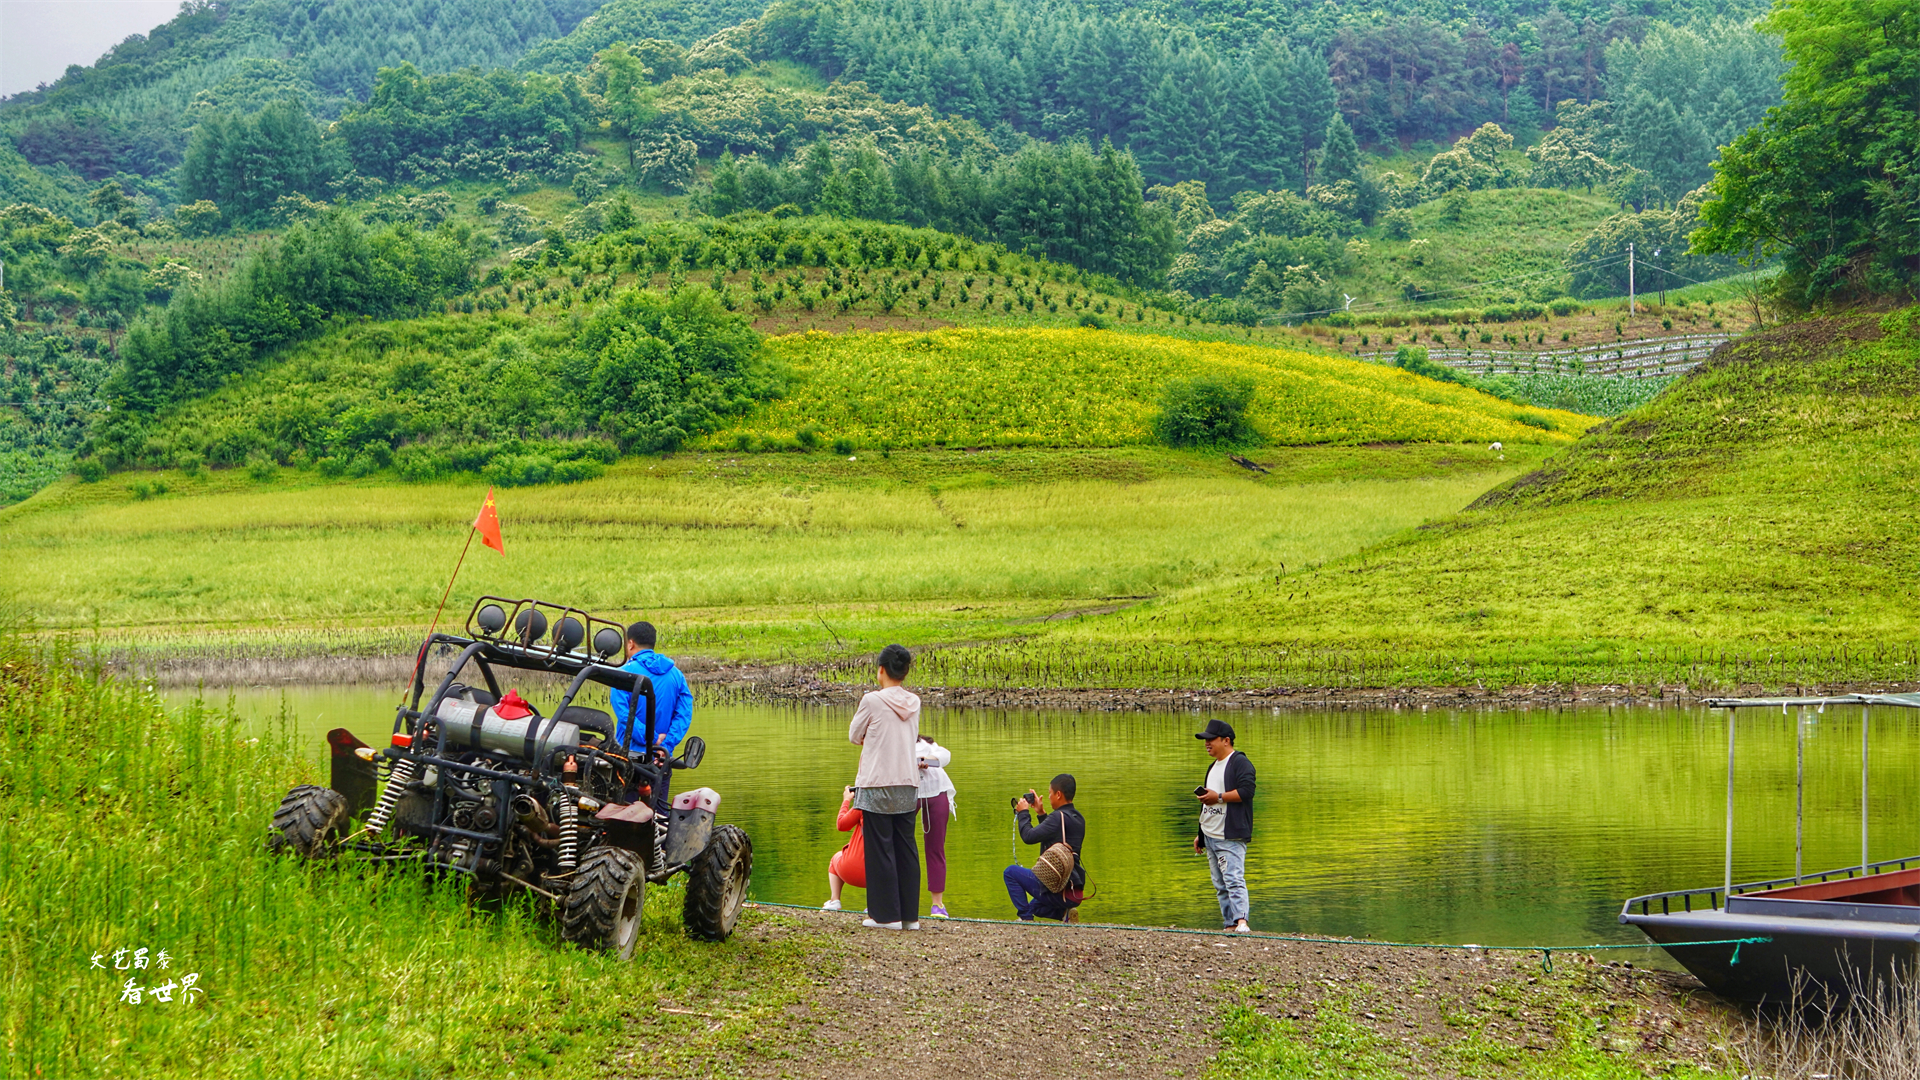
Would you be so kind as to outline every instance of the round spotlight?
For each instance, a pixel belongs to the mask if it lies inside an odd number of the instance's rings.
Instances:
[[[623,636],[621,632],[611,627],[604,627],[597,631],[594,637],[594,651],[603,659],[612,656],[620,650],[623,644]]]
[[[476,617],[476,623],[483,634],[490,635],[497,635],[506,625],[506,616],[504,611],[498,604],[487,604],[480,609]]]
[[[548,621],[543,612],[533,608],[529,608],[520,612],[514,619],[514,627],[516,635],[522,644],[529,645],[541,639],[547,631]]]
[[[585,629],[582,623],[572,616],[565,616],[560,621],[555,636],[556,644],[561,651],[568,652],[572,651],[584,640]]]

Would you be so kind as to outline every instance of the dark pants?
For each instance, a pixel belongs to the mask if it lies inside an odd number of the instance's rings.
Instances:
[[[672,769],[662,765],[658,770],[660,779],[653,785],[652,807],[658,820],[669,818],[671,807],[671,793]]]
[[[863,813],[868,918],[880,923],[917,922],[919,917],[920,869],[917,842],[917,812],[886,815],[868,811]]]
[[[1033,870],[1015,863],[1005,869],[1004,879],[1017,915],[1024,921],[1036,918],[1064,919],[1070,907],[1060,894],[1046,891]]]
[[[933,798],[923,798],[918,801],[922,815],[922,827],[925,834],[925,852],[928,890],[933,893],[944,893],[946,884],[947,866],[945,841],[951,814],[949,796],[944,792]]]

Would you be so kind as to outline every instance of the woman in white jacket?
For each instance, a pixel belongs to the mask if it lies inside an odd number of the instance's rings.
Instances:
[[[947,870],[945,843],[949,820],[957,817],[954,799],[955,788],[945,769],[951,759],[951,751],[939,745],[930,735],[920,734],[915,748],[919,772],[918,803],[924,837],[928,889],[931,900],[931,917],[941,919],[949,918],[943,899]]]
[[[877,677],[882,689],[863,695],[849,727],[849,741],[862,747],[853,806],[862,812],[865,841],[864,859],[867,879],[868,916],[863,926],[890,929],[918,929],[920,869],[915,831],[919,780],[916,753],[921,700],[902,685],[911,664],[911,654],[902,645],[886,645],[879,655]]]

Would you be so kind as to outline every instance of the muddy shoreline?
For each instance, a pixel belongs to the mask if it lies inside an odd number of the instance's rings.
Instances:
[[[1312,1057],[1312,1075],[1385,1074],[1436,1078],[1603,1074],[1581,1066],[1602,1059],[1605,1075],[1658,1075],[1677,1070],[1725,1071],[1745,1020],[1739,1009],[1714,997],[1690,976],[1558,953],[1550,972],[1537,955],[1156,932],[1148,928],[922,921],[920,933],[862,930],[856,915],[758,908],[743,925],[742,935],[765,941],[800,935],[811,945],[801,963],[810,991],[738,1046],[680,1073],[794,1080],[891,1080],[902,1075],[994,1077],[1036,1075],[1141,1080],[1209,1075],[1226,1043],[1228,1014],[1240,1005],[1239,1026],[1270,1024],[1303,1036],[1292,1044]],[[681,1003],[705,1015],[738,1011],[740,1001]],[[675,1016],[652,1019],[645,1042],[671,1038]]]
[[[1426,686],[1371,688],[1291,687],[1213,688],[1018,688],[914,687],[928,708],[995,711],[1174,712],[1331,709],[1552,708],[1578,705],[1695,706],[1709,696],[1791,693],[1914,692],[1920,683],[1871,682],[1779,687],[1758,686],[1695,688],[1682,685],[1558,684],[1489,688],[1482,686]],[[268,657],[253,658],[139,655],[108,658],[106,670],[159,687],[264,687],[306,685],[407,685],[414,664],[412,655]],[[850,708],[868,687],[823,680],[812,665],[731,664],[688,657],[680,662],[690,681],[710,700]]]

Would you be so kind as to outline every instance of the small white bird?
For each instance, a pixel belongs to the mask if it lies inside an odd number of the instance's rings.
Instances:
[[[1495,442],[1490,445],[1489,450],[1495,452],[1503,451],[1503,444],[1500,442]]]

